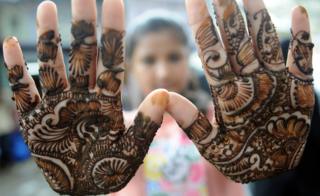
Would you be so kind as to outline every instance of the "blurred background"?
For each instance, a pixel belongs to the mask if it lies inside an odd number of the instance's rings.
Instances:
[[[20,135],[16,116],[13,104],[11,100],[11,94],[7,80],[6,72],[3,64],[2,53],[0,49],[0,94],[0,181],[0,196],[6,196],[13,195],[18,196],[22,195],[26,196],[55,195],[50,189],[43,178],[40,172],[29,158],[29,153]],[[37,79],[36,38],[36,24],[35,19],[37,5],[42,1],[39,0],[0,0],[0,44],[6,36],[13,35],[19,39],[24,53],[24,56],[29,66],[29,70],[36,80]],[[278,30],[281,40],[289,39],[290,34],[291,14],[291,9],[296,5],[300,4],[306,7],[310,16],[313,40],[315,44],[314,56],[315,80],[316,86],[320,86],[320,21],[320,4],[319,0],[266,0],[265,3]],[[181,16],[184,20],[184,24],[187,25],[186,13],[183,0],[125,0],[127,24],[134,22],[136,16],[147,10],[156,9],[163,9],[172,11]],[[59,10],[60,31],[63,42],[62,42],[66,63],[68,59],[69,44],[71,39],[70,31],[71,23],[71,14],[70,1],[62,0],[55,0]],[[201,69],[201,64],[194,50],[189,62],[196,69]],[[102,0],[97,0],[98,7],[101,7]],[[212,6],[208,0],[208,7]],[[243,3],[239,2],[240,6]]]

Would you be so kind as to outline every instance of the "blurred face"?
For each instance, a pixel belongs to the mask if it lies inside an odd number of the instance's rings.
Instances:
[[[135,78],[144,95],[148,94],[153,90],[160,88],[162,88],[179,93],[185,89],[189,78],[188,58],[189,52],[187,47],[177,40],[171,31],[167,30],[149,33],[143,36],[139,41],[134,51],[131,61],[131,67]]]

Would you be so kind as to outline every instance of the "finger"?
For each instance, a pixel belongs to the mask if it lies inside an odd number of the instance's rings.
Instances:
[[[34,109],[40,101],[40,96],[38,92],[35,84],[29,73],[28,74],[27,69],[20,46],[17,39],[14,37],[9,37],[4,41],[3,48],[4,58],[8,71],[8,76],[10,85],[13,92],[13,99],[16,103],[17,110],[20,116],[24,116]]]
[[[212,140],[216,137],[217,133],[217,126],[212,126],[210,122],[204,114],[200,113],[196,107],[188,100],[180,95],[176,93],[170,93],[170,100],[167,109],[168,113],[173,117],[188,136],[197,146],[201,154],[203,154],[208,146],[209,146],[213,143]]]
[[[198,47],[199,54],[202,61],[206,76],[208,81],[210,85],[214,86],[218,86],[225,83],[235,79],[235,74],[234,74],[227,58],[227,55],[221,43],[215,27],[206,6],[205,1],[199,0],[186,0],[186,7],[189,20],[194,36],[195,35]]]
[[[39,74],[40,79],[42,86],[44,95],[55,95],[63,91],[68,85],[67,80],[61,45],[60,43],[61,41],[58,29],[57,7],[53,2],[49,1],[45,1],[38,6],[37,15],[37,27],[38,41],[37,46],[38,60],[40,65]]]
[[[161,124],[165,111],[169,102],[169,94],[167,90],[160,89],[154,91],[147,96],[138,109],[138,113],[135,118],[133,124],[129,128],[125,134],[123,138],[124,146],[124,150],[129,153],[133,153],[138,156],[143,160],[141,156],[145,156],[152,140]]]
[[[122,0],[106,0],[103,2],[102,13],[102,31],[101,44],[98,67],[97,74],[97,84],[98,92],[107,95],[113,96],[119,94],[122,86],[124,75],[124,50],[123,46],[124,34],[124,19],[125,15],[124,10],[124,4]]]
[[[245,24],[244,19],[237,4],[235,0],[213,0],[218,23],[223,41],[228,54],[230,57],[230,61],[234,71],[238,74],[249,74],[253,72],[259,68],[259,64],[255,56],[251,40],[247,32]]]
[[[287,64],[289,67],[289,71],[295,76],[303,80],[312,80],[312,75],[313,71],[312,64],[312,56],[314,44],[312,42],[310,32],[310,26],[308,14],[305,8],[301,6],[297,6],[299,7],[294,8],[292,14],[292,39],[290,45],[290,49],[289,51]]]
[[[245,8],[247,12],[247,18],[249,26],[249,30],[251,35],[253,39],[253,43],[255,47],[257,56],[264,66],[273,71],[279,71],[285,69],[285,64],[278,35],[277,32],[263,1],[264,0],[243,0]]]
[[[71,31],[73,39],[71,45],[71,49],[69,63],[70,64],[69,71],[69,80],[71,87],[71,89],[79,91],[93,89],[95,85],[95,80],[97,60],[97,51],[96,28],[96,18],[97,13],[95,0],[72,0],[72,27]]]

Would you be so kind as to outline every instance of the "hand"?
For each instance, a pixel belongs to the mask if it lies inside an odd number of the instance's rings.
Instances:
[[[96,0],[72,0],[72,35],[74,39],[71,45],[69,79],[67,79],[58,30],[56,5],[52,2],[46,1],[39,5],[37,14],[38,40],[37,48],[40,67],[39,73],[43,91],[43,98],[39,96],[34,82],[28,73],[18,41],[15,37],[7,38],[4,44],[4,55],[9,75],[9,79],[19,114],[24,138],[32,153],[33,158],[42,171],[47,181],[54,190],[62,194],[79,195],[105,194],[119,190],[126,185],[133,176],[141,163],[158,128],[168,101],[168,91],[160,90],[151,93],[141,105],[138,114],[133,123],[127,130],[125,127],[122,112],[121,95],[120,90],[123,82],[124,62],[123,50],[124,22],[124,9],[122,0],[104,0],[102,11],[102,34],[99,60],[97,64],[96,19]]]
[[[312,80],[312,46],[308,16],[306,10],[302,7],[298,7],[293,10],[292,21],[292,36],[288,61],[286,65],[285,64],[277,34],[273,24],[262,0],[243,0],[247,15],[249,35],[243,18],[235,0],[214,0],[214,6],[222,39],[222,43],[209,14],[204,0],[187,0],[186,4],[190,23],[197,41],[199,53],[207,79],[211,89],[215,110],[215,119],[212,124],[188,101],[175,94],[171,93],[169,109],[172,114],[191,139],[195,142],[201,154],[221,171],[225,175],[238,182],[244,183],[273,176],[281,172],[295,168],[301,159],[308,135],[315,101]]]

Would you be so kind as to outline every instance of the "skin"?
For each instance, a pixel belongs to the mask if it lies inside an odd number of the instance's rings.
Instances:
[[[99,155],[110,152],[107,163],[93,160],[97,156],[93,156],[89,149],[101,149],[100,145],[90,148],[98,143],[89,139],[72,145],[56,145],[49,142],[59,134],[71,136],[74,143],[80,138],[79,130],[71,132],[72,122],[77,122],[78,118],[57,125],[67,129],[63,132],[55,128],[47,133],[46,127],[63,118],[61,110],[66,107],[66,103],[75,102],[81,110],[75,110],[74,105],[68,103],[69,111],[82,113],[84,103],[90,122],[105,122],[106,116],[119,118],[117,123],[110,123],[109,126],[122,125],[121,118],[122,111],[119,103],[121,87],[124,75],[122,70],[116,68],[124,68],[124,63],[121,59],[121,37],[124,30],[124,3],[120,0],[105,0],[102,9],[102,32],[108,39],[103,38],[101,50],[110,49],[112,54],[119,50],[116,56],[119,63],[110,64],[108,58],[97,58],[94,51],[99,51],[93,44],[97,38],[93,33],[80,44],[85,48],[90,45],[91,49],[85,49],[83,56],[79,55],[79,59],[85,59],[89,69],[80,75],[88,79],[78,87],[79,82],[74,83],[65,73],[58,33],[57,10],[53,2],[45,1],[39,5],[37,15],[38,49],[39,64],[44,74],[40,75],[44,85],[44,96],[40,97],[33,80],[27,71],[21,49],[17,39],[13,37],[6,38],[3,46],[4,56],[14,97],[16,102],[24,137],[32,152],[39,167],[43,169],[45,176],[54,190],[63,194],[100,194],[118,190],[125,186],[123,174],[127,182],[134,174],[134,169],[129,172],[121,171],[120,177],[104,165],[115,161],[115,157],[121,156],[127,163],[136,160],[127,167],[137,169],[139,161],[141,163],[157,128],[160,124],[165,110],[173,116],[198,147],[204,156],[224,174],[239,182],[247,182],[269,177],[294,168],[299,163],[308,134],[314,102],[312,78],[312,46],[308,14],[302,7],[295,8],[292,13],[292,41],[287,64],[281,61],[278,39],[262,0],[244,0],[244,6],[248,14],[249,34],[245,31],[243,19],[234,0],[213,0],[222,39],[214,42],[211,46],[205,46],[207,39],[217,38],[212,31],[213,27],[208,21],[209,13],[203,0],[185,0],[190,24],[199,45],[199,53],[206,69],[205,73],[212,90],[217,120],[211,123],[189,102],[176,93],[169,93],[165,89],[152,92],[139,107],[140,114],[125,136],[119,135],[122,146],[113,150],[121,149],[132,145],[130,149],[137,147],[138,156],[128,153],[124,157],[124,150],[113,155],[114,151],[93,152]],[[72,21],[74,25],[84,21],[96,27],[96,0],[72,0]],[[247,83],[252,86],[236,93],[248,93],[248,89],[257,91],[255,99],[251,98],[253,105],[242,107],[232,105],[226,106],[226,99],[219,93],[228,92],[234,95],[232,84]],[[248,154],[236,154],[248,141],[248,135],[255,132],[258,125],[264,135],[254,137],[256,144],[248,149]],[[232,168],[232,156],[243,158],[244,163],[249,164],[249,169],[244,171]],[[237,137],[238,132],[231,129],[240,120],[251,122],[250,127],[246,123],[240,126],[245,133],[245,138]],[[88,170],[82,168],[85,160],[88,166],[99,164],[94,171],[95,182],[89,177],[92,173],[82,174]],[[75,157],[67,155],[62,151],[51,151],[61,147],[65,148],[72,153],[78,153]],[[256,160],[262,160],[260,167],[266,166],[264,172],[257,172]],[[279,151],[275,151],[267,144],[280,143]],[[224,111],[217,108],[222,107],[237,114],[229,118],[230,111]],[[222,72],[213,74],[216,68],[225,67]],[[41,55],[43,51],[49,54],[49,61]],[[109,105],[104,111],[97,103]],[[269,77],[277,81],[276,85],[270,81],[264,80]],[[97,126],[93,124],[88,130],[95,131]],[[211,30],[208,35],[204,33],[208,26]],[[168,85],[163,81],[155,87]],[[72,51],[81,54],[73,45]],[[228,147],[237,149],[235,151],[223,149]],[[53,31],[53,40],[47,33]],[[44,34],[50,42],[41,39]],[[257,84],[267,84],[258,89]],[[77,163],[68,167],[61,165]],[[277,89],[276,94],[272,93],[272,89]],[[102,180],[111,176],[112,180]],[[262,112],[253,108],[258,106]],[[76,188],[73,182],[77,179]],[[103,132],[99,131],[95,138]],[[270,50],[273,57],[269,58]],[[220,148],[221,151],[216,151],[216,147]],[[97,112],[101,118],[96,118]],[[211,52],[208,57],[207,49]],[[219,59],[215,54],[220,53]],[[60,169],[53,165],[60,165]],[[70,167],[71,171],[65,172]],[[251,43],[249,36],[253,38]],[[114,145],[103,145],[109,147]],[[114,113],[115,108],[118,113]]]
[[[144,96],[155,89],[160,88],[164,88],[172,92],[181,93],[187,86],[187,84],[190,77],[190,71],[188,64],[189,51],[187,47],[176,39],[174,34],[169,30],[161,30],[163,31],[144,34],[137,44],[130,62],[133,76],[138,83],[139,88],[142,90]],[[203,159],[206,170],[206,176],[207,184],[214,184],[217,186],[207,186],[207,188],[209,195],[230,196],[237,194],[239,196],[243,194],[243,190],[241,185],[232,182],[226,178],[220,173],[209,163],[204,160]],[[143,167],[140,168],[134,177],[125,188],[118,192],[111,195],[116,196],[123,196],[130,195],[135,196],[146,195],[145,189],[146,181]],[[170,96],[170,101],[167,106],[168,109],[173,108],[187,106],[188,102],[186,98]],[[191,116],[187,115],[183,120],[184,110],[174,110],[175,114],[173,115],[180,124],[184,126],[184,123],[188,123],[195,120],[197,116]],[[180,133],[170,129],[160,129],[154,139],[169,139]],[[171,60],[171,56],[176,56],[180,57],[175,60]],[[165,118],[171,118],[169,114],[165,114]],[[180,106],[174,106],[170,104],[177,104]],[[162,100],[153,100],[158,101],[162,102]],[[189,106],[186,110],[190,110]]]
[[[202,155],[225,175],[238,182],[245,183],[270,177],[294,168],[298,165],[302,155],[309,131],[311,118],[314,107],[314,94],[312,80],[312,45],[308,16],[305,9],[299,6],[292,10],[292,41],[287,63],[284,63],[277,34],[268,13],[262,0],[244,0],[244,5],[247,15],[249,33],[246,31],[245,20],[234,0],[213,0],[218,27],[216,28],[210,18],[205,2],[201,0],[186,0],[186,6],[190,24],[197,42],[199,54],[204,66],[207,79],[212,91],[216,119],[211,122],[190,103],[179,95],[174,93],[170,93],[169,113],[173,116],[197,146]],[[218,34],[218,29],[221,34],[221,40]]]
[[[188,61],[189,51],[187,47],[179,42],[175,37],[175,35],[169,30],[161,30],[163,31],[149,33],[141,38],[136,47],[130,62],[132,69],[133,75],[144,95],[145,96],[155,89],[162,88],[179,93],[185,89],[189,79],[189,74]]]
[[[28,72],[18,40],[14,37],[8,37],[3,44],[4,57],[8,71],[10,85],[13,91],[13,98],[16,102],[22,133],[36,163],[43,173],[47,181],[53,190],[61,194],[76,195],[90,195],[105,194],[117,191],[124,187],[134,174],[143,160],[151,141],[160,125],[169,100],[168,91],[162,89],[151,92],[141,104],[134,122],[126,130],[122,114],[121,97],[121,86],[123,82],[124,62],[123,50],[124,22],[124,5],[122,1],[116,0],[104,0],[102,8],[102,30],[101,47],[97,48],[96,25],[96,0],[72,0],[72,27],[71,32],[74,39],[71,44],[70,62],[70,75],[66,75],[58,29],[56,5],[51,1],[44,1],[38,6],[37,15],[37,28],[38,40],[37,47],[40,79],[42,84],[43,96],[40,97],[34,82]],[[97,53],[99,49],[103,53],[98,60]],[[120,20],[114,20],[109,18],[116,18]]]

